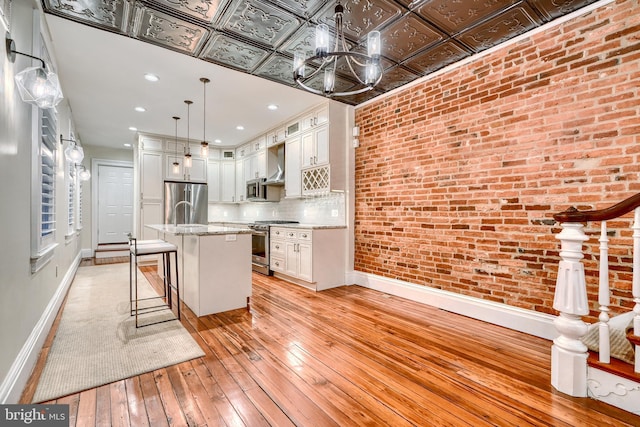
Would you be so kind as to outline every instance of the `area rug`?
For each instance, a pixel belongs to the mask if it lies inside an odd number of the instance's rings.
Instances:
[[[130,316],[129,305],[129,263],[80,267],[70,288],[60,321],[33,399],[33,403],[50,400],[199,357],[205,354],[178,320],[135,328],[135,318]],[[168,309],[138,317],[141,325],[173,316]],[[144,297],[157,295],[142,273],[138,272],[139,296]],[[150,300],[146,303],[158,304],[159,300]]]

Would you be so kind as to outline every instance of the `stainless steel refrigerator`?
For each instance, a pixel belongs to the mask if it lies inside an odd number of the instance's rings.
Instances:
[[[208,191],[207,184],[183,182],[165,181],[164,190],[164,224],[208,224]]]

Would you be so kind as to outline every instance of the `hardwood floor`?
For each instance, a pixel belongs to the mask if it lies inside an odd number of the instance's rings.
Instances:
[[[394,426],[640,426],[640,418],[589,398],[571,398],[553,390],[550,384],[550,342],[537,338],[357,286],[343,287],[317,293],[275,278],[254,274],[250,313],[245,309],[197,318],[185,305],[182,322],[206,353],[204,357],[64,397],[54,402],[70,404],[71,426],[336,426],[359,425]],[[30,402],[55,330],[55,324],[36,368],[22,398],[23,403]],[[159,287],[160,280],[151,267],[142,269],[152,283]]]

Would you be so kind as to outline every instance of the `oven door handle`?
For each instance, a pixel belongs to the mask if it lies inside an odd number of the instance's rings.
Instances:
[[[253,230],[252,233],[254,235],[262,236],[266,236],[268,235],[268,231],[261,231]]]

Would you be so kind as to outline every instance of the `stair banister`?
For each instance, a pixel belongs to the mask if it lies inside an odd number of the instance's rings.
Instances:
[[[562,230],[557,237],[561,242],[561,252],[553,306],[559,313],[554,323],[559,333],[552,347],[551,384],[558,390],[571,396],[582,397],[587,396],[587,349],[580,339],[587,333],[588,327],[580,318],[589,313],[582,253],[582,244],[589,239],[583,231],[584,223],[592,221],[605,221],[617,218],[635,210],[633,229],[633,274],[632,291],[634,302],[634,335],[640,335],[640,193],[610,207],[600,210],[580,211],[572,207],[563,212],[553,215],[554,219],[561,224]],[[601,281],[598,298],[601,310],[600,320],[605,323],[600,332],[607,330],[609,296],[608,281],[608,272],[601,274]],[[600,254],[601,262],[607,262],[606,237],[606,224],[602,224]],[[635,369],[637,373],[640,368],[640,352],[636,345],[635,360]],[[606,275],[606,291],[602,275]]]

